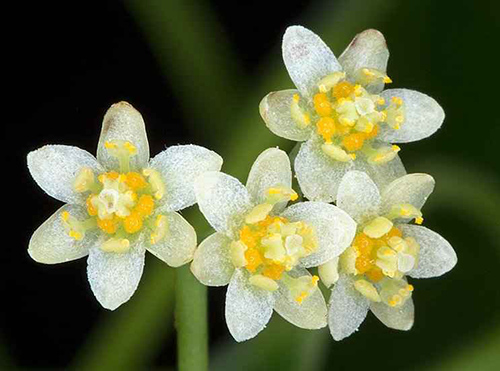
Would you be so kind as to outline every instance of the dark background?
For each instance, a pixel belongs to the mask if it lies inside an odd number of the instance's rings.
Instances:
[[[455,269],[442,278],[415,282],[416,324],[408,334],[387,329],[370,315],[357,334],[340,343],[333,342],[326,329],[314,332],[296,329],[275,315],[268,328],[254,340],[236,345],[225,327],[223,312],[225,289],[209,289],[211,369],[271,370],[334,369],[496,369],[500,367],[499,287],[500,239],[499,90],[500,77],[499,46],[500,5],[493,1],[368,1],[356,0],[283,2],[161,1],[131,1],[41,2],[10,3],[3,11],[3,87],[8,100],[3,99],[3,160],[7,167],[2,176],[3,243],[0,264],[0,368],[61,368],[69,366],[94,369],[171,368],[175,366],[175,333],[173,329],[172,271],[148,255],[144,276],[134,297],[114,313],[102,309],[93,297],[86,279],[86,259],[48,267],[31,261],[26,251],[31,233],[61,205],[38,188],[26,170],[26,153],[48,143],[75,145],[94,153],[103,115],[111,104],[124,99],[133,104],[145,117],[152,155],[175,143],[195,143],[218,151],[225,159],[223,170],[244,180],[254,158],[265,148],[278,145],[288,151],[294,144],[269,134],[258,114],[258,102],[268,92],[292,87],[281,60],[281,37],[287,25],[302,24],[319,34],[338,56],[358,31],[375,27],[385,34],[391,54],[388,71],[394,86],[415,89],[431,95],[444,107],[447,117],[442,130],[425,141],[405,145],[401,154],[409,172],[428,172],[438,180],[436,190],[424,210],[427,225],[445,236],[454,245],[460,261]],[[187,213],[200,220],[196,208]]]

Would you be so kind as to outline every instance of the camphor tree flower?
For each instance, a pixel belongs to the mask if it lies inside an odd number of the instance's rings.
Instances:
[[[232,336],[239,342],[252,338],[265,328],[274,310],[291,323],[301,328],[314,329],[325,327],[327,310],[324,298],[317,286],[318,277],[310,274],[306,268],[315,267],[337,257],[350,245],[355,233],[356,225],[352,218],[335,206],[320,202],[302,202],[286,207],[288,201],[297,199],[298,195],[291,188],[292,176],[290,162],[286,153],[276,148],[270,148],[261,153],[251,168],[246,187],[233,177],[219,172],[206,172],[195,180],[195,192],[199,208],[216,232],[205,239],[197,248],[191,267],[193,274],[204,284],[210,286],[223,286],[228,284],[225,313],[227,325]]]
[[[337,61],[329,47],[315,34],[302,26],[292,26],[287,29],[283,38],[283,59],[290,76],[297,88],[270,93],[260,102],[260,113],[270,130],[278,136],[303,143],[295,159],[294,167],[302,192],[308,199],[329,202],[334,201],[338,186],[344,174],[351,169],[367,172],[378,185],[383,186],[406,173],[398,155],[399,147],[391,144],[416,141],[428,137],[440,127],[444,119],[444,112],[437,102],[427,95],[408,89],[382,89],[392,80],[385,74],[389,54],[383,34],[375,30],[367,30],[357,35]]]
[[[382,323],[391,328],[401,330],[408,330],[412,327],[414,319],[414,307],[412,299],[413,286],[407,280],[406,276],[414,278],[427,278],[440,276],[453,268],[457,261],[457,257],[451,245],[440,235],[420,225],[423,221],[421,209],[434,187],[434,179],[428,174],[409,174],[395,180],[381,191],[365,172],[351,171],[345,175],[339,186],[338,192],[337,205],[351,216],[358,224],[356,236],[352,244],[338,259],[334,259],[319,268],[320,277],[327,286],[335,283],[329,302],[329,327],[334,340],[340,340],[351,335],[363,321],[370,309]],[[413,219],[417,225],[408,224]]]
[[[73,146],[57,145],[47,145],[28,154],[28,168],[34,179],[43,190],[51,196],[66,203],[35,231],[29,243],[28,254],[37,262],[51,264],[66,262],[88,255],[88,278],[92,290],[103,307],[113,310],[129,299],[136,289],[142,275],[146,250],[173,267],[191,262],[197,243],[195,229],[177,212],[195,203],[193,180],[203,172],[220,170],[223,161],[219,155],[202,147],[191,145],[181,145],[169,147],[150,160],[148,142],[143,119],[139,112],[126,102],[120,102],[111,106],[104,118],[97,150],[97,159],[88,152]]]

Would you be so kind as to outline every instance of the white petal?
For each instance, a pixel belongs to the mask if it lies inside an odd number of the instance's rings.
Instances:
[[[360,155],[353,161],[348,163],[336,161],[332,159],[323,153],[318,142],[310,140],[302,144],[294,163],[295,172],[301,189],[305,197],[314,201],[332,202],[336,199],[339,185],[344,175],[351,170],[357,170],[367,173],[380,190],[395,179],[406,174],[403,164],[398,156],[387,163],[379,165],[371,165]]]
[[[252,338],[265,328],[271,317],[273,310],[274,301],[275,301],[273,293],[249,284],[248,281],[248,275],[241,269],[237,269],[234,274],[229,284],[226,297],[225,315],[228,328],[231,334],[236,341],[241,342]]]
[[[351,217],[359,223],[371,217],[378,215],[381,202],[381,197],[377,186],[366,173],[358,171],[349,171],[343,178],[339,186],[337,197],[337,206],[348,213]]]
[[[339,184],[344,175],[350,170],[354,168],[353,162],[346,163],[346,162],[335,161],[323,153],[319,144],[312,140],[310,140],[302,144],[294,162],[294,168],[300,188],[306,198],[313,201],[333,202],[336,197]]]
[[[195,277],[202,283],[208,286],[222,286],[227,285],[230,281],[235,269],[230,256],[230,249],[231,239],[220,233],[214,233],[206,238],[198,247],[195,252],[191,266],[191,270]]]
[[[87,271],[89,283],[94,294],[103,307],[110,310],[114,310],[130,299],[137,287],[143,272],[144,262],[145,250],[139,246],[135,246],[128,252],[124,254],[104,252],[98,247],[91,248],[89,254]]]
[[[76,176],[82,167],[89,167],[97,173],[104,171],[93,155],[83,150],[76,147],[63,145],[47,145],[29,153],[27,157],[28,168],[33,178],[40,187],[49,195],[65,203],[78,204],[84,204],[88,194],[84,194],[76,192],[73,187],[73,183]]]
[[[445,117],[444,109],[432,98],[422,93],[416,91],[405,89],[389,89],[382,92],[381,96],[389,102],[392,97],[398,97],[403,100],[405,109],[405,121],[401,124],[401,128],[397,130],[390,129],[384,124],[377,138],[390,143],[403,143],[417,141],[428,137],[437,131],[441,126]]]
[[[146,233],[144,244],[148,251],[172,267],[178,267],[187,263],[193,259],[194,254],[197,244],[197,237],[196,232],[189,222],[178,213],[174,212],[164,213],[167,218],[168,228],[168,233],[165,238],[154,244],[150,244],[150,236]]]
[[[280,215],[293,222],[298,221],[302,221],[314,227],[318,241],[318,248],[316,252],[300,260],[302,267],[315,267],[322,264],[339,255],[351,244],[356,232],[356,223],[346,212],[335,206],[330,204],[319,202],[300,202],[289,207]]]
[[[388,212],[393,205],[400,204],[410,204],[414,206],[418,209],[421,209],[432,192],[434,188],[435,184],[433,177],[427,174],[419,173],[412,174],[408,174],[393,181],[382,190],[382,206],[383,212]]]
[[[272,187],[282,186],[290,189],[292,185],[292,174],[290,161],[288,155],[283,151],[276,148],[269,148],[260,154],[253,164],[249,174],[246,186],[254,203],[259,204],[265,202],[268,189]],[[282,210],[286,205],[286,201],[275,206],[274,211]]]
[[[311,98],[313,93],[316,88],[315,84],[322,78],[332,73],[343,69],[328,46],[313,32],[301,26],[292,26],[287,28],[283,38],[282,49],[284,62],[290,76],[295,85],[304,97]]]
[[[439,234],[423,226],[411,225],[397,225],[403,233],[403,237],[413,237],[421,247],[418,256],[417,266],[408,273],[409,276],[416,278],[427,278],[436,277],[448,272],[457,264],[457,256],[452,246]]]
[[[276,294],[276,301],[274,307],[275,311],[285,319],[296,326],[305,329],[319,329],[326,326],[327,306],[324,298],[319,287],[300,304],[295,299],[286,285],[280,283],[280,287]],[[306,269],[298,268],[286,273],[293,277],[299,277],[307,275],[311,275]]]
[[[298,90],[292,89],[291,90],[287,90],[272,92],[265,96],[260,103],[259,108],[260,114],[267,126],[274,134],[287,139],[297,141],[304,141],[310,138],[311,134],[311,126],[300,128],[291,115],[291,105],[295,94],[298,94]]]
[[[410,298],[400,307],[391,307],[383,302],[375,303],[377,302],[372,302],[370,309],[374,314],[382,323],[388,327],[393,329],[406,331],[411,329],[413,325],[414,321],[414,306],[412,298]]]
[[[138,170],[146,167],[149,160],[149,148],[144,121],[140,113],[130,104],[122,101],[111,106],[106,113],[103,120],[97,151],[97,157],[100,163],[110,170],[115,170],[119,168],[118,160],[110,155],[104,146],[106,141],[121,140],[131,142],[137,149],[137,154],[130,159],[130,165],[133,170]]]
[[[98,235],[93,231],[89,231],[82,240],[78,241],[68,235],[63,225],[61,215],[62,211],[67,211],[73,216],[82,220],[89,218],[86,209],[80,206],[74,205],[64,205],[48,219],[35,231],[30,240],[29,245],[28,252],[32,259],[40,263],[49,264],[54,264],[61,263],[81,258],[88,255],[89,248],[95,245]]]
[[[352,76],[352,74],[361,68],[373,68],[384,72],[386,71],[389,53],[385,39],[382,33],[373,29],[368,29],[355,36],[352,41],[339,58],[340,63],[347,74]],[[384,84],[382,83],[372,92],[375,93],[380,92],[383,88]]]
[[[216,231],[223,233],[231,237],[234,237],[235,230],[240,226],[245,216],[253,206],[247,189],[236,178],[220,172],[207,172],[196,178],[194,185],[196,198],[200,209],[208,221]]]
[[[162,176],[166,189],[165,196],[159,201],[159,206],[162,210],[175,211],[180,210],[192,205],[196,202],[193,183],[198,176],[207,171],[220,171],[223,160],[218,154],[203,147],[194,145],[176,145],[168,148],[157,155],[151,160],[149,166],[159,171]]]
[[[335,341],[339,341],[353,334],[359,327],[366,317],[370,305],[370,301],[355,290],[352,279],[345,275],[341,275],[339,279],[332,290],[329,303],[328,322],[331,334]]]

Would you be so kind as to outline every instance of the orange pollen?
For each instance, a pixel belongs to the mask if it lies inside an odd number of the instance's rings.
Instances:
[[[313,99],[314,105],[314,107],[318,115],[323,116],[327,116],[331,115],[332,111],[332,108],[327,96],[325,93],[319,93],[314,95]]]
[[[354,133],[347,136],[342,140],[342,144],[344,148],[345,148],[349,151],[355,151],[360,150],[363,146],[366,136],[364,133]]]
[[[257,249],[253,248],[250,248],[245,251],[244,255],[247,262],[246,266],[245,266],[247,270],[253,273],[254,273],[259,266],[263,263],[263,260],[261,254]]]
[[[118,227],[117,219],[116,221],[115,218],[106,219],[103,219],[97,218],[97,224],[100,229],[109,234],[114,234]]]
[[[257,242],[255,239],[254,233],[252,231],[249,226],[245,225],[240,231],[240,238],[243,243],[249,248],[253,248],[256,246]]]
[[[283,265],[277,264],[270,264],[265,267],[262,273],[265,276],[270,278],[274,280],[278,280],[280,279],[282,274],[285,269]]]
[[[142,195],[139,199],[139,200],[135,208],[135,210],[140,216],[145,217],[151,215],[152,212],[154,208],[154,201],[152,196],[148,195]]]
[[[331,138],[335,133],[335,121],[333,118],[329,117],[321,117],[316,124],[318,133],[324,138],[325,142],[331,142]]]
[[[346,98],[353,94],[355,89],[353,85],[346,81],[344,81],[339,83],[333,87],[332,92],[333,97],[337,99],[337,100],[341,98]]]
[[[126,174],[125,181],[126,185],[134,191],[146,187],[147,183],[143,176],[141,174],[134,172],[130,172]]]
[[[143,221],[142,223],[142,218],[140,214],[134,211],[131,214],[124,218],[123,223],[126,232],[131,234],[134,233],[138,232],[142,227]]]
[[[375,266],[373,267],[364,274],[370,279],[370,280],[374,282],[378,282],[384,278],[384,275],[382,271],[379,267]]]

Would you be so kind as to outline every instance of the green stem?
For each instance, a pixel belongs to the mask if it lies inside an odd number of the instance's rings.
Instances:
[[[199,283],[189,270],[189,264],[176,269],[175,296],[176,294],[175,315],[175,321],[177,333],[177,352],[178,358],[177,362],[179,371],[208,371],[208,335],[207,312],[207,287]]]

